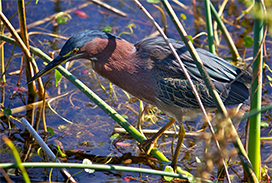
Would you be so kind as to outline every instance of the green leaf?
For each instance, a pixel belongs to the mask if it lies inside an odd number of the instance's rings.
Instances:
[[[59,24],[66,24],[68,20],[68,17],[62,16],[58,17],[57,16],[56,22]]]
[[[166,166],[164,170],[164,172],[167,172],[174,173],[174,171],[172,167],[170,166]],[[170,182],[171,181],[173,180],[173,177],[165,176],[164,177],[165,180]]]
[[[84,164],[91,165],[92,163],[90,160],[85,158],[85,160],[84,158],[82,164]],[[84,172],[91,173],[92,173],[96,170],[92,169],[86,169],[88,168],[84,169],[86,171]]]
[[[128,116],[127,115],[123,115],[121,116],[125,119],[128,119]]]
[[[112,27],[108,26],[106,26],[103,31],[103,32],[110,33],[112,31]]]
[[[260,125],[261,127],[265,128],[269,127],[269,124],[266,122],[261,122]]]
[[[188,35],[188,39],[193,43],[193,37],[190,35]]]
[[[111,144],[114,140],[121,138],[121,137],[118,133],[116,133],[114,134],[110,137]]]
[[[244,43],[243,41],[244,46],[248,48],[252,46],[253,44],[253,38],[248,36],[244,37],[244,41],[243,39]]]
[[[159,0],[147,0],[148,3],[159,3],[161,1]]]
[[[7,109],[4,109],[3,113],[5,114],[3,115],[8,115],[8,116],[12,114],[12,112],[8,107]]]
[[[244,14],[248,14],[248,11],[244,10],[242,10],[243,15]]]
[[[62,152],[62,151],[58,144],[57,143],[58,154],[59,152],[62,157],[66,157],[66,154]]]
[[[54,135],[54,131],[52,127],[47,127],[47,130],[50,135]]]
[[[59,71],[55,69],[55,75],[56,87],[57,87],[62,75],[61,75]]]
[[[183,20],[186,20],[187,18],[185,14],[181,13],[180,16]]]

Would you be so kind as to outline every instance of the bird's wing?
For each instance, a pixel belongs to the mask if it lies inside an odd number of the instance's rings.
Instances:
[[[170,105],[174,105],[187,108],[198,108],[199,106],[195,97],[182,69],[163,39],[159,37],[154,38],[147,38],[139,42],[135,45],[141,55],[144,59],[148,58],[153,61],[154,67],[153,65],[154,74],[157,74],[158,82],[157,84],[159,93],[157,97],[164,102]],[[252,77],[242,77],[232,84],[229,88],[225,87],[243,71],[217,56],[212,54],[209,52],[200,48],[197,48],[198,53],[208,74],[213,82],[216,89],[220,95],[223,102],[227,105],[234,105],[243,102],[249,96],[247,87],[242,82],[247,81]],[[176,50],[189,73],[196,88],[205,107],[216,107],[211,96],[210,96],[201,76],[191,56],[184,43],[182,42],[169,39]]]
[[[161,78],[158,80],[157,87],[157,98],[169,105],[173,106],[173,105],[184,108],[199,108],[199,106],[194,94],[193,95],[192,89],[188,82],[188,80],[175,79],[171,78]],[[205,85],[202,83],[198,83],[194,82],[194,83],[203,102],[206,107],[215,107],[213,101],[208,92]]]
[[[178,75],[182,78],[184,78],[184,73],[180,66],[178,62],[175,58],[170,49],[163,39],[164,38],[158,37],[148,38],[144,39],[136,44],[135,46],[144,53],[144,56],[149,56],[153,60],[156,67],[167,72],[171,72]],[[197,51],[202,61],[204,66],[212,81],[229,82],[234,80],[242,71],[240,68],[236,67],[219,57],[205,50],[200,48],[196,48]],[[198,81],[196,80],[203,79],[197,68],[187,48],[183,42],[174,40],[175,39],[168,39],[172,44],[176,50],[189,73],[192,79]],[[245,71],[244,72],[243,76],[237,79],[237,82],[250,83],[251,77],[249,73]]]
[[[175,105],[180,107],[189,108],[199,108],[199,106],[195,96],[189,83],[187,79],[176,79],[172,77],[162,77],[158,76],[157,85],[157,97],[162,101],[170,105]],[[249,97],[248,88],[244,84],[237,82],[233,83],[229,88],[226,88],[227,84],[228,83],[214,82],[215,89],[216,89],[225,105],[230,106],[228,105],[233,105],[241,103]],[[204,106],[212,108],[216,107],[214,102],[212,98],[209,94],[208,90],[204,82],[198,82],[193,80],[194,85],[196,88],[199,95]],[[169,72],[167,75],[169,76]],[[162,73],[159,74],[162,75]]]

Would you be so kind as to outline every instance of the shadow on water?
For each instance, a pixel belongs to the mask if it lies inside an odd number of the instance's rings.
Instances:
[[[70,91],[68,95],[52,101],[50,105],[59,115],[72,122],[72,124],[65,122],[48,108],[46,110],[46,122],[54,131],[54,135],[48,135],[46,139],[47,143],[54,151],[59,144],[68,157],[62,160],[69,162],[81,162],[85,157],[96,163],[103,163],[127,165],[137,167],[151,167],[155,169],[159,168],[156,160],[141,153],[134,139],[126,138],[121,139],[122,145],[116,145],[110,139],[114,132],[114,128],[119,126],[112,119],[63,77],[60,85],[55,88],[55,81],[51,80],[47,89],[49,96],[54,97]],[[30,43],[50,55],[57,55],[58,50],[62,47],[66,40],[65,38],[59,38],[46,34],[51,33],[58,34],[67,38],[77,32],[89,29],[103,30],[107,26],[111,26],[113,33],[117,35],[124,31],[130,31],[125,27],[132,22],[136,25],[133,35],[124,35],[120,36],[130,42],[135,43],[156,31],[152,25],[132,1],[116,0],[103,1],[126,13],[128,17],[123,17],[91,2],[83,8],[75,8],[89,1],[84,0],[70,1],[55,1],[40,1],[36,5],[34,0],[26,6],[26,13]],[[128,99],[124,92],[115,86],[110,91],[108,81],[98,76],[91,68],[90,61],[83,61],[71,62],[69,70],[129,121],[133,125],[137,125],[138,113],[138,101],[132,97]],[[12,140],[25,161],[44,161],[43,157],[37,154],[38,145],[33,140],[25,131],[24,127],[18,122],[11,123],[11,131],[8,130],[9,119],[5,116],[1,116],[0,136],[6,135]],[[252,19],[248,14],[238,21],[234,20],[242,13],[243,5],[235,1],[228,4],[224,13],[225,21],[241,54],[244,49],[242,40],[245,35],[252,35]],[[203,1],[197,1],[194,7],[190,1],[185,1],[186,9],[172,3],[173,7],[178,15],[182,14],[186,15],[186,19],[180,19],[192,37],[206,29]],[[125,182],[125,176],[137,181],[158,182],[162,181],[161,176],[122,172],[98,171],[93,174],[82,173],[76,176],[78,181],[107,182]],[[207,147],[206,139],[196,137],[186,139],[185,145],[180,156],[179,165],[193,174],[198,171],[199,165],[195,158],[205,158],[203,149]],[[21,91],[17,85],[18,74],[7,75],[7,83],[2,87],[5,92],[1,94],[4,99],[4,106],[11,109],[26,105],[27,90],[22,90],[26,85],[26,78],[21,78]],[[147,116],[142,128],[157,129],[161,127],[169,120],[166,115],[155,109],[149,109],[151,115]],[[158,148],[170,159],[172,158],[171,145],[173,136],[164,135],[158,142]],[[20,69],[20,65],[22,53],[16,46],[7,73],[11,73]],[[272,147],[270,141],[263,141],[262,148],[262,157],[264,164],[271,168],[271,161],[270,154]],[[74,8],[69,15],[66,24],[56,23],[56,19],[44,20],[50,15]],[[0,140],[1,162],[14,162],[12,151]],[[3,13],[10,18],[17,10],[17,1],[3,1]],[[48,180],[44,169],[29,169],[29,174],[33,181],[39,181]],[[188,122],[186,131],[198,131],[201,127],[204,121],[200,117],[192,122]],[[231,56],[223,38],[218,50],[218,55],[226,59],[230,58]],[[142,2],[157,21],[161,22],[161,13],[150,4]],[[168,17],[168,36],[179,40],[179,35]],[[200,36],[195,40],[195,44],[207,49],[207,36]],[[270,85],[264,85],[264,98],[267,102],[271,102],[271,95],[272,91]],[[13,46],[5,43],[5,61],[9,59]],[[62,175],[54,168],[53,175],[53,181],[63,181]],[[17,14],[9,20],[17,29],[19,25]],[[261,117],[271,126],[271,111]],[[239,134],[244,134],[245,121],[237,126]],[[212,142],[208,147],[211,155],[216,155],[216,150]],[[53,71],[41,78],[45,81],[54,76]],[[35,58],[40,69],[44,67],[42,59]],[[268,128],[262,130],[262,136],[271,136]],[[251,57],[253,48],[248,48],[245,57]],[[26,115],[24,110],[15,114],[18,118]],[[270,56],[265,62],[272,68],[272,64]],[[21,178],[15,176],[11,178],[17,182],[22,182]],[[241,167],[233,165],[237,170],[238,174],[242,174]],[[31,26],[33,22],[45,21],[35,26]],[[229,145],[227,151],[232,152],[233,146]],[[266,45],[271,47],[271,36]],[[244,67],[245,63],[236,63],[236,65]],[[79,170],[71,170],[72,174]],[[42,131],[42,124],[38,127]],[[267,76],[272,74],[266,71]],[[18,171],[13,174],[18,176]],[[214,176],[217,170],[213,170]],[[218,1],[214,2],[215,7]],[[267,53],[271,55],[271,50]],[[105,87],[104,91],[101,86]]]

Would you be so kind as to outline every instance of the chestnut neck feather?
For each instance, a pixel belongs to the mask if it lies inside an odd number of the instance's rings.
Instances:
[[[93,40],[85,45],[81,50],[82,51],[86,50],[86,52],[84,58],[97,58],[93,61],[93,68],[97,73],[106,78],[116,85],[125,90],[131,94],[145,101],[149,102],[153,96],[149,94],[154,92],[155,85],[155,81],[150,81],[151,76],[151,72],[152,66],[146,61],[138,58],[134,45],[122,39],[103,39],[98,37]],[[144,83],[149,83],[149,85],[145,85]]]

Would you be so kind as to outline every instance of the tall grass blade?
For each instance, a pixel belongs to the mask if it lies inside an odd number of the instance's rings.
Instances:
[[[264,22],[262,18],[255,18],[254,21],[254,41],[253,56],[254,58],[258,51],[261,49],[257,58],[254,62],[253,65],[253,81],[251,87],[251,110],[261,110],[262,85],[263,55],[263,47],[259,44],[261,43],[263,38]],[[248,154],[252,164],[255,173],[258,179],[260,180],[260,166],[261,162],[260,153],[260,131],[261,113],[259,113],[254,116],[250,117],[249,139],[248,148]],[[255,8],[256,6],[258,12],[258,16],[263,16],[263,8],[261,3],[260,1],[262,0],[256,0],[255,3]]]
[[[2,81],[3,79],[3,83],[6,83],[5,74],[4,75],[5,70],[4,55],[4,45],[2,45],[3,41],[1,39],[0,44],[1,47],[0,50],[1,66],[1,74],[3,74]],[[0,19],[0,34],[3,35],[4,33],[4,25],[2,21]],[[2,11],[2,1],[0,0],[0,11]]]
[[[22,164],[22,162],[20,158],[20,156],[16,148],[13,143],[8,137],[4,136],[3,137],[2,136],[3,140],[9,147],[12,151],[14,157],[17,164],[17,167],[21,170],[24,180],[26,183],[30,183],[30,180],[25,168]]]
[[[208,41],[209,51],[214,54],[216,54],[215,46],[214,41],[213,31],[212,24],[212,20],[210,6],[210,2],[211,4],[210,0],[205,0],[205,7],[206,23],[208,37]]]

